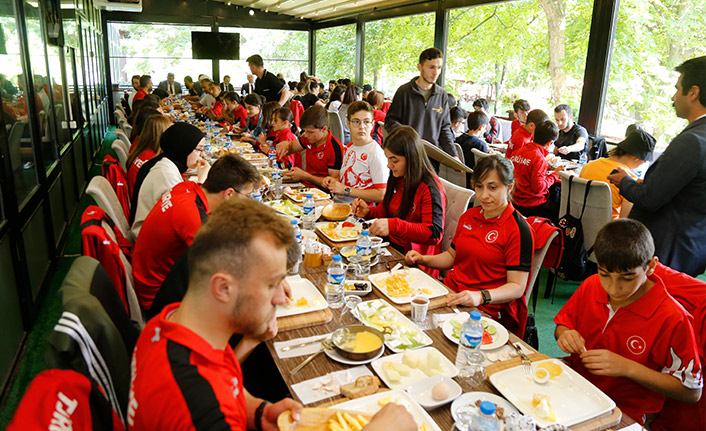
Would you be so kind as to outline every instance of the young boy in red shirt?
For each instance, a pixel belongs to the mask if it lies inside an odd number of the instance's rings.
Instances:
[[[507,148],[505,156],[507,158],[512,158],[513,153],[532,141],[533,136],[536,126],[546,121],[550,121],[548,115],[541,110],[537,109],[530,111],[526,118],[526,123],[516,129],[507,143]]]
[[[554,319],[557,326],[555,334],[559,347],[570,356],[570,365],[614,400],[622,412],[642,424],[645,414],[660,412],[667,396],[690,404],[699,400],[703,384],[700,358],[690,316],[668,292],[663,280],[654,273],[657,262],[654,252],[654,242],[648,229],[639,222],[631,219],[618,219],[608,223],[599,231],[594,246],[599,273],[586,279]],[[683,421],[691,420],[684,416]]]
[[[295,156],[294,165],[291,171],[284,174],[295,181],[301,181],[308,186],[322,187],[323,179],[329,176],[338,180],[343,158],[343,145],[333,136],[328,128],[328,112],[324,107],[316,105],[306,110],[299,121],[303,132],[302,136],[298,140],[284,141],[276,145],[277,156],[279,160],[291,154]]]
[[[513,109],[515,113],[516,117],[511,124],[511,134],[515,132],[517,129],[526,124],[527,120],[527,116],[531,108],[529,102],[523,99],[517,99],[513,104]]]
[[[514,164],[516,181],[513,193],[513,204],[518,211],[526,217],[537,216],[556,221],[558,214],[558,205],[548,199],[549,188],[560,180],[558,174],[562,166],[548,173],[549,165],[546,158],[554,141],[558,136],[558,128],[552,121],[546,121],[541,123],[536,127],[533,141],[516,151],[510,159]]]

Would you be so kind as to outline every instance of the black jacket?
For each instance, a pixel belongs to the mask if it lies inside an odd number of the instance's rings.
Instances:
[[[391,133],[394,129],[402,125],[408,125],[415,129],[421,138],[439,147],[444,151],[452,156],[458,156],[454,144],[454,136],[451,126],[448,97],[444,89],[435,83],[432,88],[432,93],[427,102],[416,83],[416,77],[409,82],[399,87],[395,94],[393,101],[386,115],[385,124],[387,131]]]

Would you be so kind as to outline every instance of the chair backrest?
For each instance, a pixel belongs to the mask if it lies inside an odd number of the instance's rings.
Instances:
[[[115,191],[107,179],[102,176],[94,176],[87,187],[86,192],[95,199],[99,207],[113,220],[120,231],[126,238],[129,238],[128,234],[130,229],[129,224],[125,216],[123,208],[119,201]]]
[[[115,310],[110,304],[105,305],[91,291],[97,275],[106,283],[105,272],[95,259],[83,257],[77,259],[72,265],[59,291],[62,299],[62,314],[49,339],[49,348],[45,355],[46,365],[50,368],[72,369],[95,380],[101,387],[110,404],[123,420],[127,408],[130,380],[130,357],[132,349],[121,330],[131,331],[129,322],[125,327],[125,320],[114,321],[107,309]],[[135,327],[132,327],[131,339],[136,339]]]
[[[124,145],[120,139],[115,139],[111,145],[111,147],[115,152],[122,168],[125,171],[127,171],[127,159],[128,155],[125,149]]]
[[[482,158],[487,157],[490,155],[476,148],[472,148],[472,152],[474,155],[475,161],[476,163]]]
[[[595,181],[591,181],[590,186],[590,191],[586,200],[585,210],[582,217],[581,212],[586,188],[588,184],[588,180],[574,176],[574,177],[563,171],[559,173],[561,180],[561,197],[559,213],[560,217],[567,213],[567,206],[569,194],[569,185],[571,181],[571,191],[570,214],[575,217],[580,217],[583,230],[584,240],[584,248],[588,251],[593,245],[598,232],[605,224],[611,221],[612,217],[612,200],[610,187],[607,182]],[[595,257],[593,252],[588,258],[595,263]]]
[[[96,258],[101,264],[108,274],[120,298],[129,317],[141,327],[145,325],[134,287],[131,265],[123,251],[131,245],[120,233],[116,233],[113,222],[106,213],[96,206],[90,206],[83,212],[81,223],[82,255]]]
[[[454,145],[454,146],[456,149],[459,160],[463,163],[467,165],[463,151],[461,145],[455,142]]]
[[[126,173],[120,162],[110,155],[106,155],[103,160],[102,165],[102,176],[107,179],[114,191],[123,211],[124,216],[129,220],[131,201],[131,195],[128,184]],[[114,147],[117,152],[121,151],[120,146]]]
[[[341,120],[337,112],[328,112],[328,120],[329,128],[334,137],[336,137],[343,145],[344,141],[343,132],[343,128]]]
[[[115,115],[118,120],[122,119],[126,119],[126,117],[123,109],[122,106],[118,105],[117,106],[121,107],[118,109],[116,108],[114,112]]]
[[[381,127],[383,142],[384,143],[386,139],[389,134],[385,126],[385,123],[381,121],[378,121],[378,125]]]
[[[11,164],[13,170],[21,169],[21,153],[20,149],[22,136],[24,132],[25,128],[27,124],[26,120],[24,121],[18,121],[14,123],[9,133],[8,142]]]
[[[535,283],[541,269],[544,260],[550,246],[554,238],[558,236],[558,232],[552,232],[543,246],[538,249],[538,244],[535,243],[535,250],[533,256],[531,268],[527,286],[524,297],[525,300],[525,304],[528,304],[532,294]]]
[[[460,187],[442,178],[440,179],[445,192],[446,198],[446,211],[444,225],[444,229],[442,241],[442,250],[447,250],[450,246],[452,240],[455,234],[460,218],[467,209],[469,201],[473,197],[474,192],[464,187]]]
[[[115,129],[115,133],[117,137],[120,142],[124,147],[126,153],[129,153],[132,144],[130,141],[128,136],[123,130],[119,129]]]
[[[126,121],[128,120],[120,120],[119,123],[120,128],[125,131],[125,132],[128,136],[131,135],[133,127]]]
[[[512,121],[496,117],[495,117],[498,124],[498,135],[497,139],[504,142],[510,139],[512,133],[511,130]]]

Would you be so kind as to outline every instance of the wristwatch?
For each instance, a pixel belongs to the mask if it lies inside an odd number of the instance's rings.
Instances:
[[[492,300],[490,293],[487,289],[480,289],[480,292],[483,298],[483,305],[489,304]]]
[[[344,197],[345,196],[349,196],[351,192],[351,187],[347,186],[345,186],[343,190]]]

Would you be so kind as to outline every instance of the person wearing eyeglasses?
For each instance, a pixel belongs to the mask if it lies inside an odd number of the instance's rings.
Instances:
[[[238,198],[247,197],[260,181],[260,175],[252,165],[241,157],[231,154],[226,154],[214,163],[202,185],[192,181],[185,181],[178,184],[162,196],[146,217],[139,235],[135,243],[133,255],[133,273],[135,288],[140,304],[144,309],[149,310],[153,299],[173,265],[186,248],[190,246],[197,231],[209,215],[224,201],[234,197]]]
[[[351,141],[345,151],[340,176],[340,180],[330,176],[325,177],[321,185],[335,194],[335,202],[352,203],[354,198],[360,198],[367,202],[378,203],[382,201],[385,193],[389,172],[386,168],[386,158],[383,150],[378,143],[372,139],[371,134],[374,123],[373,118],[374,114],[372,106],[366,101],[355,101],[347,108],[347,124],[350,131]]]

